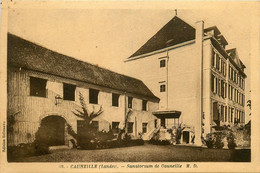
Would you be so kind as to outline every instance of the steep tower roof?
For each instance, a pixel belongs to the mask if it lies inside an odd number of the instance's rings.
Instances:
[[[172,19],[162,28],[153,36],[142,46],[133,54],[127,59],[129,59],[133,57],[147,53],[161,49],[168,47],[191,40],[195,39],[195,29],[190,25],[185,22],[181,19],[176,16]]]

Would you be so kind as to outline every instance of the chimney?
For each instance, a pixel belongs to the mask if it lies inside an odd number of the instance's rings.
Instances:
[[[196,49],[196,53],[195,55],[198,62],[198,83],[199,81],[198,90],[198,95],[197,99],[198,107],[195,129],[195,144],[199,146],[203,145],[202,144],[201,138],[202,134],[202,125],[203,107],[203,45],[204,27],[204,21],[197,21],[196,24],[195,45]]]

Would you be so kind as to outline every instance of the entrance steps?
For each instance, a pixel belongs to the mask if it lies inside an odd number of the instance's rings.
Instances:
[[[70,148],[66,145],[61,145],[59,146],[50,146],[49,149],[50,153],[57,152],[55,151],[69,150]]]

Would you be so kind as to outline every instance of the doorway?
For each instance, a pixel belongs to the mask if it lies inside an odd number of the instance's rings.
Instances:
[[[190,139],[190,132],[186,131],[183,131],[183,143],[184,143],[188,144]]]
[[[40,127],[36,135],[36,138],[46,145],[51,146],[65,145],[65,119],[59,116],[48,116],[42,119]]]

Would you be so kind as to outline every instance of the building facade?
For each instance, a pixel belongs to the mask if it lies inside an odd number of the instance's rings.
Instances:
[[[113,72],[96,66],[55,52],[30,42],[14,35],[8,33],[8,78],[7,82],[8,86],[8,111],[7,116],[10,129],[8,131],[8,146],[17,145],[23,143],[30,143],[35,140],[35,136],[40,127],[44,126],[45,130],[49,137],[50,145],[69,145],[71,140],[75,140],[70,133],[70,129],[77,133],[82,120],[73,114],[82,108],[79,99],[80,93],[83,97],[90,113],[99,111],[102,106],[103,113],[97,117],[92,122],[99,131],[103,130],[108,131],[110,126],[115,133],[124,125],[126,114],[130,113],[127,125],[127,131],[133,138],[137,138],[140,133],[145,134],[154,129],[156,117],[151,113],[158,109],[158,104],[159,100],[140,80]]]
[[[163,115],[166,120],[166,128],[176,128],[176,122],[185,126],[182,138],[182,142],[187,143],[193,143],[201,145],[201,137],[208,133],[212,132],[212,127],[222,125],[232,125],[245,122],[245,113],[244,109],[245,101],[245,80],[246,76],[244,72],[245,67],[239,58],[236,49],[225,50],[225,47],[228,43],[216,26],[204,29],[204,21],[199,21],[195,23],[195,28],[188,24],[176,16],[171,20],[130,57],[125,60],[127,64],[129,75],[134,76],[142,80],[160,100],[159,107],[159,112],[179,111],[182,114],[178,117]]]
[[[170,128],[175,133],[178,128],[182,128],[181,143],[201,145],[201,137],[205,137],[206,134],[214,131],[214,127],[226,125],[231,126],[245,123],[245,81],[246,75],[244,71],[245,66],[240,59],[236,49],[226,50],[227,41],[216,26],[204,28],[204,21],[195,22],[195,28],[176,16],[160,30],[130,57],[125,60],[130,77],[60,54],[11,34],[8,34],[8,76],[7,80],[8,96],[8,124],[12,126],[8,131],[8,146],[34,142],[35,135],[41,126],[45,127],[47,133],[51,134],[52,145],[69,145],[71,140],[75,140],[70,133],[70,128],[77,133],[82,120],[73,114],[82,108],[79,95],[83,96],[89,112],[97,112],[102,108],[104,112],[92,122],[99,131],[111,129],[115,132],[124,125],[127,114],[131,113],[127,125],[127,133],[136,138],[142,134],[143,139],[148,140],[159,130],[161,140],[173,138],[168,132]]]

